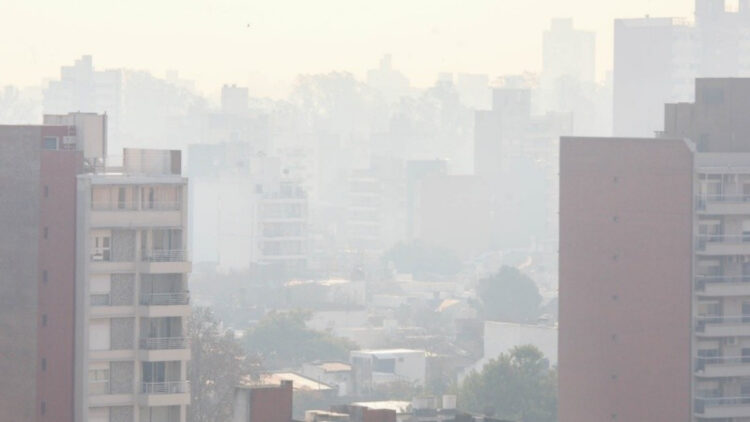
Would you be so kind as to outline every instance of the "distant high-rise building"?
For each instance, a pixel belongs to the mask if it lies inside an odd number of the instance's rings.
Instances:
[[[410,83],[407,77],[392,68],[392,59],[391,55],[386,55],[381,59],[379,68],[368,70],[366,81],[369,86],[381,92],[384,98],[390,103],[397,102],[400,98],[409,94],[410,88]]]
[[[595,82],[595,32],[578,30],[574,28],[572,19],[552,19],[550,30],[544,32],[543,39],[542,71],[540,81],[540,87],[545,110],[562,111],[570,111],[574,108],[576,99],[569,97],[592,95]]]
[[[103,113],[108,115],[107,123],[108,141],[113,151],[119,151],[122,146],[119,142],[120,133],[121,115],[123,104],[123,75],[121,70],[94,70],[93,61],[91,55],[84,55],[71,66],[62,66],[59,79],[50,81],[43,93],[43,109],[45,114],[66,114],[72,112],[84,112]]]
[[[621,19],[615,20],[613,91],[613,136],[653,136],[654,132],[660,128],[663,121],[663,103],[688,101],[692,94],[692,84],[696,75],[694,49],[693,28],[683,20],[670,18],[644,18],[640,19]]]
[[[475,112],[475,119],[474,172],[478,175],[490,175],[499,173],[503,166],[503,160],[507,158],[504,154],[503,148],[507,148],[508,143],[521,140],[526,135],[531,119],[531,93],[529,89],[521,88],[495,88],[492,94],[492,109],[488,111],[480,110]]]
[[[221,102],[222,112],[227,114],[240,115],[246,114],[248,110],[249,99],[248,88],[244,87],[238,87],[235,85],[225,85],[222,87],[221,98]]]
[[[743,0],[732,2],[728,0],[695,0],[695,25],[680,19],[662,18],[620,19],[615,21],[614,65],[614,136],[650,136],[660,128],[664,103],[690,101],[693,97],[693,79],[697,77],[750,77],[750,2]]]
[[[750,324],[750,247],[750,140],[750,128],[741,117],[750,110],[750,79],[697,79],[695,103],[667,104],[664,130],[658,138],[565,138],[561,140],[560,164],[560,271],[559,416],[561,422],[615,420],[663,421],[668,420],[718,420],[736,422],[750,419]]]

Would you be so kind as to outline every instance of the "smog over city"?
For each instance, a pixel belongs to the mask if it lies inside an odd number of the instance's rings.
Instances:
[[[188,1],[0,0],[0,255],[0,422],[748,422],[750,413],[750,0],[450,0]]]

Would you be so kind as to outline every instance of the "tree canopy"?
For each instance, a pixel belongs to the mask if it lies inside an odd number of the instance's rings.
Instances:
[[[201,307],[193,308],[187,329],[191,344],[191,360],[188,370],[188,374],[191,385],[191,404],[188,418],[189,422],[210,422],[230,419],[233,411],[234,388],[244,376],[257,376],[260,367],[255,360],[247,358],[241,345],[235,338],[233,331],[224,331],[210,309]]]
[[[460,388],[458,398],[460,408],[468,411],[486,414],[505,419],[521,422],[555,422],[557,417],[557,370],[549,368],[549,363],[540,350],[531,345],[516,347],[507,354],[503,354],[497,359],[490,361],[480,373],[475,372],[466,377]]]
[[[514,267],[504,266],[495,274],[479,281],[477,291],[483,316],[488,320],[516,322],[530,322],[538,318],[542,298],[534,281]]]
[[[267,368],[280,368],[300,365],[303,363],[318,360],[348,360],[349,351],[357,348],[354,343],[346,339],[334,336],[330,333],[313,330],[307,327],[305,323],[310,317],[309,313],[302,311],[282,312],[272,311],[256,325],[249,329],[246,338],[246,347],[249,353],[259,356]]]

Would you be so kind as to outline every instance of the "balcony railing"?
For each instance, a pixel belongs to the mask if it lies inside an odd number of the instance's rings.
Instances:
[[[92,210],[97,211],[135,211],[139,210],[137,204],[131,202],[125,203],[111,202],[106,201],[102,202],[92,202]],[[182,203],[178,201],[156,201],[152,202],[143,202],[141,205],[140,210],[145,211],[169,211],[180,210],[182,206]]]
[[[707,325],[735,324],[750,324],[750,315],[729,316],[719,315],[706,315],[696,317],[695,330],[700,333],[704,332]]]
[[[111,299],[109,294],[105,293],[101,294],[91,294],[90,297],[90,305],[93,306],[110,306],[111,304]]]
[[[186,305],[189,304],[190,296],[189,292],[178,292],[174,293],[153,293],[141,295],[140,302],[141,305],[152,306]]]
[[[742,365],[750,363],[750,356],[697,356],[695,359],[695,367],[696,371],[700,371],[705,369],[706,365]]]
[[[170,382],[142,382],[142,394],[172,394],[189,393],[189,381],[172,381]]]
[[[184,337],[175,337],[153,338],[149,337],[140,339],[140,348],[144,350],[159,350],[182,349],[188,349],[188,339]]]
[[[750,232],[745,234],[734,235],[718,234],[710,234],[700,235],[696,237],[696,248],[699,250],[704,250],[707,244],[750,244]]]
[[[705,412],[706,408],[722,407],[727,406],[750,405],[750,396],[736,396],[732,397],[695,397],[695,412],[700,414]]]
[[[141,209],[145,211],[175,211],[181,209],[182,203],[178,201],[155,201],[153,202],[145,202],[141,205]]]
[[[91,205],[91,209],[95,211],[132,211],[137,209],[137,205],[133,202],[103,201],[94,201]]]
[[[185,250],[153,250],[149,251],[143,251],[143,260],[150,262],[179,262],[186,261],[186,257],[187,255]]]
[[[96,381],[89,381],[89,395],[103,395],[110,394],[110,385],[109,380],[98,380]]]
[[[732,284],[750,282],[750,275],[727,276],[721,275],[696,275],[696,283],[697,287],[702,288],[706,285],[713,284]]]

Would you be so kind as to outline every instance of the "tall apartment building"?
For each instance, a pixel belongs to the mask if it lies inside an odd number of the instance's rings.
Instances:
[[[190,266],[184,253],[185,180],[179,176],[179,152],[127,150],[123,169],[105,168],[107,116],[85,113],[44,116],[44,126],[0,126],[0,223],[3,233],[0,243],[0,325],[0,408],[6,421],[183,421],[188,397],[184,366],[189,356],[182,330],[184,317],[189,314],[185,282]]]
[[[750,285],[746,282],[750,273],[750,129],[740,117],[750,109],[750,79],[698,79],[695,104],[668,104],[664,130],[660,138],[565,138],[561,140],[560,237],[560,340],[559,345],[560,421],[640,420],[645,421],[681,420],[738,422],[750,420]]]
[[[750,2],[746,0],[695,0],[695,24],[682,19],[662,18],[619,19],[615,21],[614,66],[613,132],[615,136],[652,136],[654,131],[659,130],[662,120],[664,103],[692,100],[692,82],[695,77],[750,77]]]
[[[77,420],[93,422],[116,421],[160,422],[184,422],[190,398],[186,371],[190,353],[185,331],[190,310],[187,280],[191,267],[185,247],[187,243],[187,180],[181,177],[180,151],[125,149],[122,168],[78,175],[76,238],[77,274],[76,285],[76,318],[76,378],[75,387]]]
[[[99,148],[105,138],[91,134],[85,140],[80,126],[61,123],[52,125],[18,126],[0,125],[0,229],[3,234],[0,239],[0,404],[4,420],[15,422],[36,421],[73,422],[73,408],[75,281],[75,212],[76,175],[84,170],[83,150]],[[102,116],[88,115],[81,118],[98,120],[102,126],[105,120]]]

